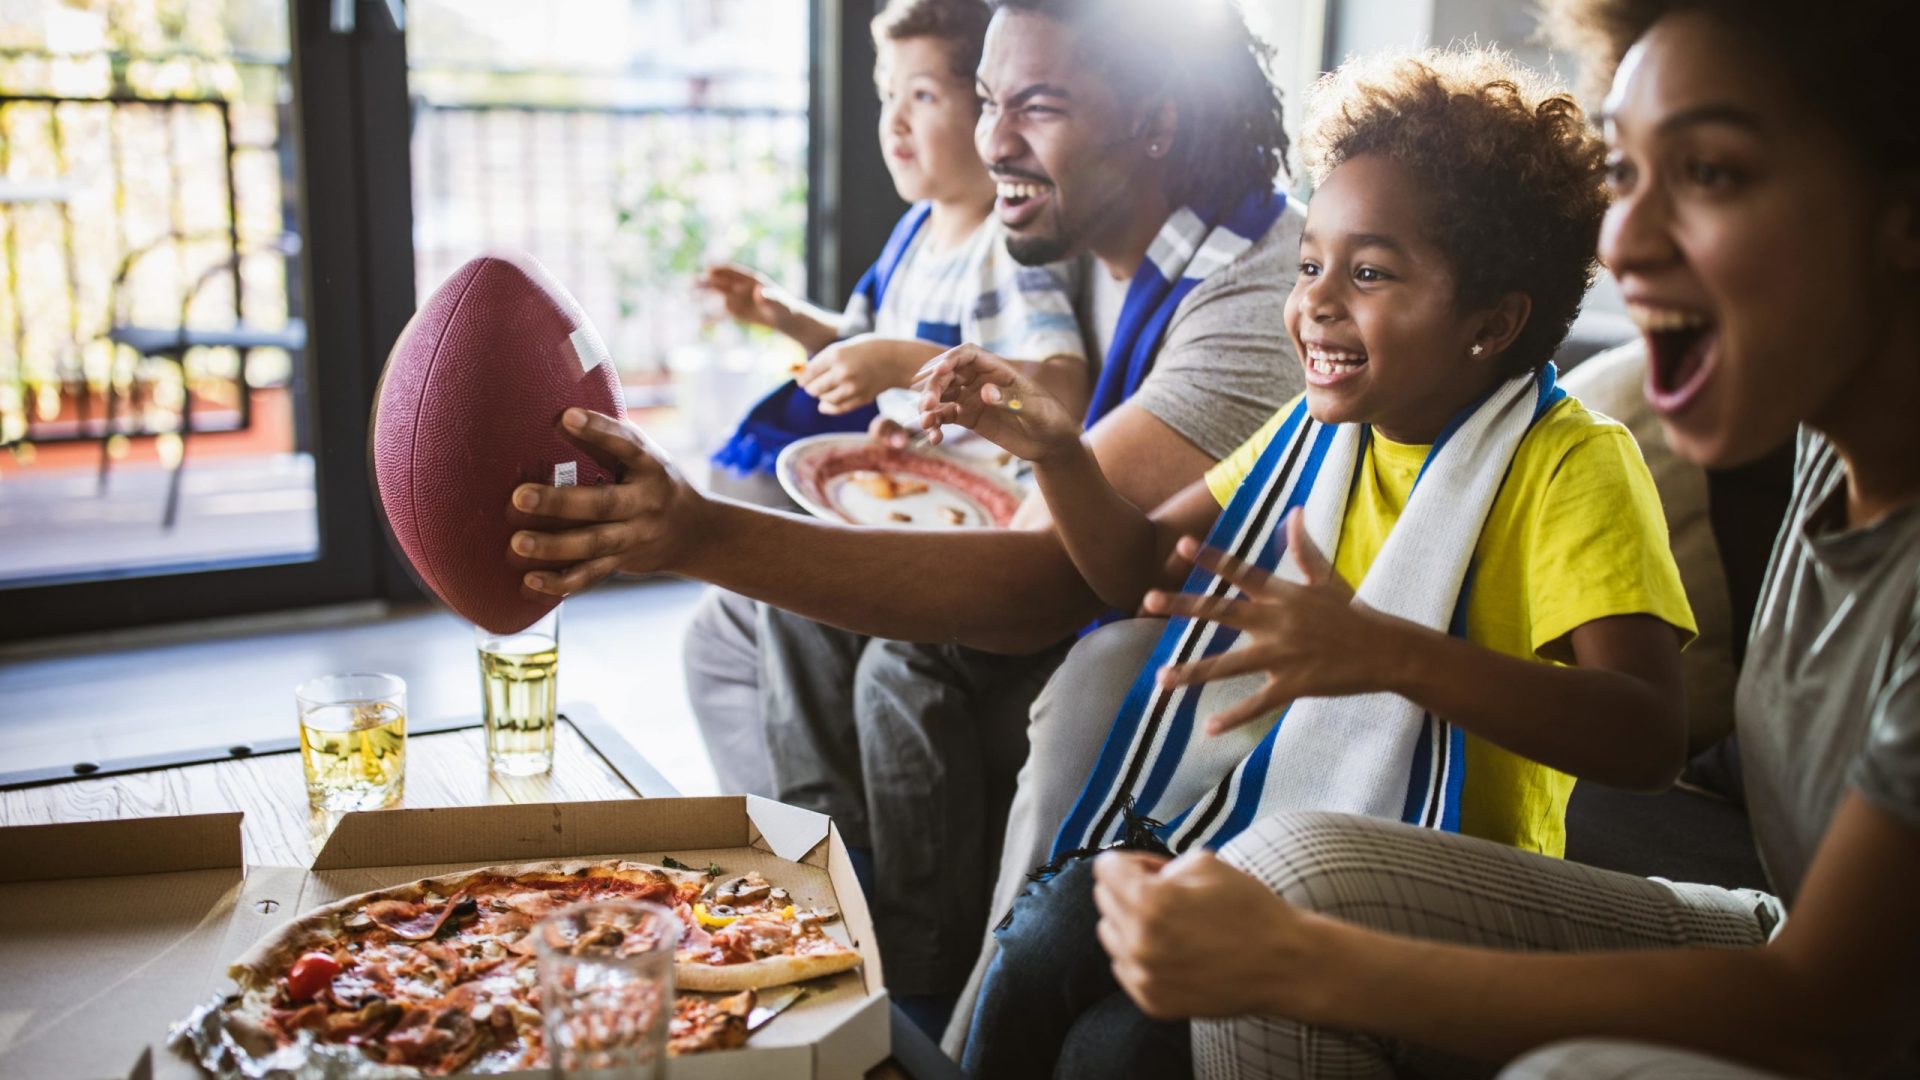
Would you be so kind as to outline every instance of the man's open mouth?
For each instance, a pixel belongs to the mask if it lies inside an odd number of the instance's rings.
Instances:
[[[1643,334],[1649,353],[1647,391],[1650,403],[1660,412],[1677,412],[1690,403],[1711,377],[1717,339],[1717,326],[1708,314],[1696,309],[1633,303],[1628,306],[1629,313]]]
[[[1027,181],[1000,180],[997,185],[997,196],[1007,207],[1017,207],[1042,196],[1051,190],[1051,186]]]
[[[1000,219],[1008,228],[1018,231],[1035,222],[1053,193],[1052,185],[1044,182],[1009,176],[996,177],[996,194]]]

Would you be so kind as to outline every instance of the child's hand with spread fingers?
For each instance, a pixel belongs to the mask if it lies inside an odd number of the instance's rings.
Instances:
[[[974,345],[962,345],[945,352],[920,369],[912,382],[923,390],[921,424],[931,442],[940,442],[940,427],[946,423],[966,427],[1021,459],[1040,464],[1062,449],[1078,444],[1083,432],[1081,419],[1016,365]]]
[[[1355,603],[1354,594],[1307,535],[1301,510],[1295,509],[1286,522],[1287,553],[1301,572],[1304,582],[1287,581],[1188,537],[1178,542],[1177,554],[1233,583],[1242,595],[1231,597],[1205,596],[1156,590],[1146,595],[1143,608],[1150,614],[1205,619],[1237,630],[1249,639],[1243,646],[1213,657],[1163,668],[1157,676],[1162,686],[1192,685],[1262,671],[1268,678],[1261,690],[1207,720],[1207,731],[1214,735],[1276,713],[1296,698],[1337,696],[1390,689],[1394,631],[1421,629]]]

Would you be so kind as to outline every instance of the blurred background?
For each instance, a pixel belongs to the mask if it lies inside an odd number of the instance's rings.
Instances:
[[[533,252],[577,295],[612,348],[637,419],[685,461],[697,461],[752,398],[784,376],[792,347],[714,319],[689,282],[706,261],[738,259],[832,306],[840,302],[900,211],[876,149],[867,0],[93,0],[0,0],[0,642],[415,596],[374,518],[364,456],[368,411],[381,361],[418,299],[472,254],[495,247]],[[1353,51],[1465,39],[1498,42],[1549,68],[1523,0],[1243,0],[1250,22],[1276,46],[1275,73],[1293,107],[1319,71]]]

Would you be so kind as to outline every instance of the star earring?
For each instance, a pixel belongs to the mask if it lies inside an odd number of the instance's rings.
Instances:
[[[1477,357],[1483,353],[1484,349],[1482,345],[1475,343],[1470,350],[1470,354]]]

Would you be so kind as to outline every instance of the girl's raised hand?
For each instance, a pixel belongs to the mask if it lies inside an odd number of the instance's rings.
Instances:
[[[1408,624],[1362,606],[1306,533],[1302,512],[1296,508],[1286,521],[1287,554],[1303,574],[1304,583],[1291,583],[1188,536],[1179,540],[1178,554],[1231,582],[1242,595],[1230,597],[1211,597],[1155,590],[1146,595],[1143,606],[1151,614],[1206,619],[1237,630],[1249,640],[1237,648],[1217,656],[1162,668],[1157,678],[1164,687],[1191,685],[1257,672],[1266,674],[1266,682],[1256,693],[1207,719],[1207,731],[1213,735],[1276,713],[1296,698],[1338,696],[1391,689],[1395,645]]]
[[[940,426],[953,423],[970,429],[1016,456],[1039,465],[1062,447],[1077,443],[1082,433],[1080,418],[1068,412],[1066,408],[1005,360],[974,345],[961,345],[945,352],[920,368],[912,384],[922,390],[921,426],[932,443],[940,441]]]

